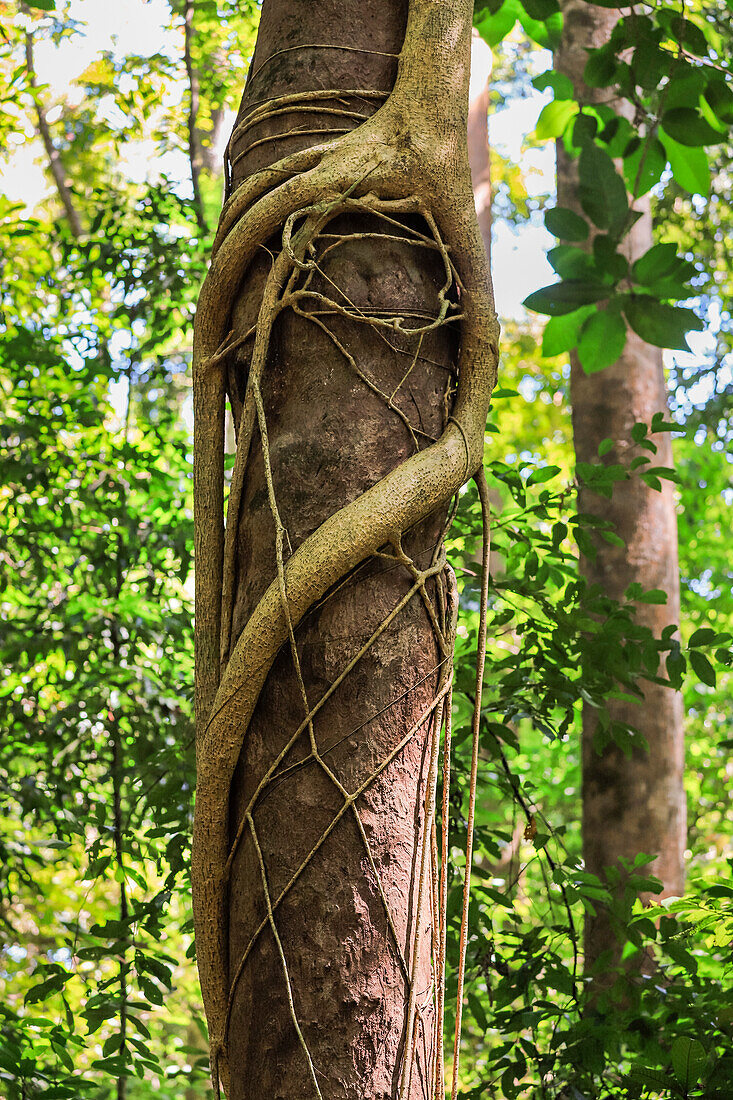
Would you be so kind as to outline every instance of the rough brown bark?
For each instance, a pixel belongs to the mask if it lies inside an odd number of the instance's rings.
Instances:
[[[432,616],[448,614],[451,585],[438,556],[447,502],[480,463],[488,397],[495,373],[496,332],[485,261],[471,199],[465,138],[470,5],[395,0],[371,5],[271,1],[263,6],[260,35],[230,151],[233,193],[224,221],[252,190],[251,180],[271,179],[271,190],[244,217],[245,257],[220,229],[220,249],[200,301],[195,345],[198,785],[192,870],[199,964],[214,1054],[232,1097],[412,1098],[431,1094],[436,1039],[430,901],[419,906],[421,868],[431,880],[430,833],[423,828],[434,791],[428,760],[435,747],[435,695],[451,654]],[[318,265],[310,289],[350,308],[351,317],[306,303],[282,313],[274,324],[260,387],[251,343],[228,361],[227,387],[238,427],[238,449],[248,457],[241,505],[228,517],[234,540],[231,629],[226,594],[230,562],[220,534],[222,390],[214,368],[221,339],[241,340],[257,321],[259,339],[272,275],[290,262],[281,244],[282,218],[259,211],[311,210],[340,209],[297,263]],[[315,704],[414,585],[414,571],[436,561],[435,574],[378,637],[288,751],[257,796],[261,781],[303,722],[305,707]],[[436,244],[445,232],[457,271],[451,309],[461,311],[460,328],[444,321],[415,339],[402,330],[436,318],[449,262]],[[242,448],[245,422],[259,389],[268,441],[255,430],[251,448]],[[286,533],[283,576],[278,577],[273,494]],[[224,584],[221,683],[215,665],[220,585]],[[417,54],[428,41],[432,48],[419,103]],[[300,178],[266,166],[287,157],[302,170]],[[389,330],[353,317],[361,312],[396,320]],[[275,112],[250,125],[250,115],[276,99]],[[295,625],[297,663],[287,644],[287,618]],[[415,996],[414,1044],[409,1041],[411,989]],[[245,234],[264,221],[270,230],[260,239]],[[361,127],[354,143],[331,134]],[[377,113],[382,129],[364,121],[393,92]],[[351,806],[343,797],[369,783]],[[296,93],[312,103],[284,101]]]
[[[683,785],[684,739],[681,695],[661,686],[646,684],[641,706],[613,700],[609,707],[612,719],[638,728],[649,744],[649,753],[635,749],[630,759],[614,744],[599,755],[594,748],[596,718],[594,709],[584,706],[582,746],[583,802],[583,846],[586,869],[600,877],[622,857],[632,860],[640,852],[657,854],[652,871],[662,881],[666,894],[682,894],[684,878],[683,856],[686,836],[686,805]],[[596,560],[582,559],[581,567],[590,584],[599,584],[605,594],[621,601],[630,583],[639,582],[644,589],[660,589],[667,593],[667,605],[638,604],[637,619],[659,636],[664,626],[679,622],[679,581],[675,500],[669,481],[659,493],[635,477],[616,485],[611,502],[581,488],[579,511],[595,513],[612,522],[626,545],[617,548],[599,540]],[[628,462],[633,424],[640,421],[649,424],[655,413],[668,411],[661,351],[644,343],[630,330],[624,352],[618,363],[598,374],[586,376],[575,355],[571,355],[571,404],[576,460],[588,463],[598,461],[598,445],[604,437],[615,440],[607,462]],[[563,37],[555,58],[556,69],[571,78],[579,102],[592,102],[595,92],[584,85],[582,78],[589,48],[606,43],[619,14],[578,0],[563,0]],[[585,943],[586,963],[590,968],[604,951],[617,963],[621,947],[606,911],[587,917]],[[558,205],[582,212],[577,193],[577,166],[558,141],[557,156]],[[653,244],[649,203],[642,200],[634,205],[644,213],[625,240],[624,251],[632,262]],[[652,437],[659,450],[654,461],[669,468],[673,463],[670,436],[666,433]],[[618,102],[615,109],[623,113],[624,103]]]
[[[417,902],[415,873],[430,729],[428,724],[361,799],[358,808],[399,938],[397,951],[355,819],[347,815],[281,907],[278,927],[290,969],[295,1010],[325,1097],[384,1100],[398,1095],[407,989],[399,954],[408,962]],[[309,320],[290,314],[282,318],[264,392],[278,502],[293,547],[412,452],[413,443],[403,422],[358,377],[327,335]],[[440,657],[424,606],[413,601],[367,654],[318,715],[314,732],[341,784],[356,790],[419,717],[435,693]],[[320,87],[391,89],[396,58],[372,53],[398,54],[404,34],[405,2],[376,5],[368,20],[362,6],[325,3],[298,5],[297,41],[342,44],[351,48],[292,51],[263,66],[263,60],[293,41],[293,4],[274,0],[266,4],[240,118],[251,102]],[[314,1095],[290,1015],[280,959],[270,931],[262,934],[241,976],[230,1025],[231,1099],[262,1096],[291,1100]],[[384,240],[385,226],[375,219],[348,217],[332,227],[343,233],[373,232],[379,236],[347,243],[322,262],[321,292],[330,278],[358,307],[398,313],[434,311],[441,273],[439,257],[419,255],[407,241]],[[372,560],[302,622],[297,636],[308,699],[315,702],[410,587],[411,579],[404,567]],[[447,389],[455,356],[454,340],[444,329],[423,342],[422,358],[401,388],[412,354],[396,354],[380,335],[342,318],[328,325],[357,358],[363,370],[427,434],[436,439],[445,427]],[[314,762],[292,772],[254,814],[273,893],[278,894],[326,828],[344,799]],[[268,766],[304,718],[290,653],[282,653],[270,674],[253,719],[233,787],[233,827]],[[260,449],[249,464],[238,538],[238,581],[233,633],[234,639],[275,574],[274,534]],[[264,913],[259,862],[250,836],[235,860],[230,887],[230,979]],[[290,136],[293,130],[334,125],[307,111],[275,119],[268,129],[289,135],[238,160],[240,148],[263,136],[263,126],[232,145],[233,186],[254,170],[315,140]],[[421,565],[428,565],[445,517],[438,513],[408,535],[404,549]],[[424,1096],[435,1037],[434,1019],[428,1014],[420,1040],[425,1049],[409,1096]],[[235,314],[240,332],[250,327],[251,281]],[[283,770],[308,753],[306,731],[283,763]],[[423,997],[430,991],[429,954],[425,952],[419,977]],[[243,393],[240,364],[231,388]]]

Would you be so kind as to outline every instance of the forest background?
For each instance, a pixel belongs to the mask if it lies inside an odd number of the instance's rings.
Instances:
[[[205,1030],[193,958],[188,866],[193,789],[190,339],[194,307],[221,201],[220,152],[230,127],[256,33],[256,3],[129,1],[114,15],[125,34],[113,41],[107,15],[91,0],[0,5],[0,137],[6,186],[0,199],[2,472],[0,752],[0,1091],[9,1098],[209,1096]],[[491,599],[461,1093],[462,1097],[729,1096],[733,1087],[731,962],[732,927],[730,650],[733,610],[727,545],[731,496],[730,143],[731,99],[720,98],[646,163],[657,239],[690,265],[672,298],[686,310],[658,340],[678,345],[666,358],[676,470],[575,466],[568,399],[568,337],[543,341],[543,318],[520,301],[554,278],[540,251],[553,247],[542,218],[553,206],[553,140],[571,141],[577,108],[551,67],[560,19],[554,0],[480,4],[475,24],[495,53],[491,95],[493,269],[503,326],[502,371],[487,431],[486,461],[494,506]],[[631,592],[625,604],[593,614],[577,570],[579,554],[593,554],[588,520],[574,507],[579,477],[610,494],[615,477],[673,478],[676,485],[682,594],[680,645],[668,637],[666,675],[685,694],[688,894],[649,911],[635,897],[656,887],[643,855],[614,899],[580,864],[579,726],[582,700],[599,709],[656,674],[660,650],[634,625],[632,601],[662,601],[664,594]],[[449,903],[453,963],[456,957],[477,612],[478,502],[467,489],[448,546],[462,582],[456,662],[457,795],[451,808],[455,863]],[[588,1013],[582,966],[583,913],[600,901],[610,903],[624,935],[628,975]],[[731,45],[730,6],[697,2],[683,10],[648,6],[657,20],[668,11],[668,56],[681,51],[725,75]],[[634,441],[641,447],[651,425],[637,425]],[[639,961],[651,955],[655,964],[641,980]]]

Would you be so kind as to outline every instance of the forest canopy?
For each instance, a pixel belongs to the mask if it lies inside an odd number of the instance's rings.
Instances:
[[[613,13],[613,30],[584,60],[581,92],[558,63],[564,17],[557,0],[477,0],[473,27],[494,56],[488,94],[493,277],[502,328],[500,373],[486,428],[484,461],[492,512],[487,634],[458,1097],[469,1098],[729,1097],[733,1091],[733,855],[730,807],[733,598],[729,547],[733,418],[731,2],[586,6]],[[0,382],[4,406],[0,426],[0,722],[0,1093],[10,1100],[211,1096],[208,1039],[196,972],[189,863],[196,774],[193,714],[192,330],[197,297],[206,272],[224,192],[223,155],[255,44],[260,10],[255,0],[124,0],[109,11],[83,0],[0,3]],[[647,752],[643,722],[618,720],[618,705],[640,709],[650,684],[684,700],[685,887],[671,894],[656,875],[654,847],[599,876],[588,871],[582,852],[581,729],[592,711],[597,754],[616,746],[629,760]],[[454,751],[447,906],[446,1038],[454,1029],[480,617],[481,500],[473,481],[460,491],[446,545],[459,590],[452,714]],[[655,634],[643,609],[668,607],[668,591],[633,581],[617,600],[588,578],[601,547],[624,551],[609,508],[623,487],[672,494],[678,529],[680,610]],[[626,439],[602,438],[584,461],[574,447],[571,369],[596,382],[637,342],[662,350],[669,411],[632,424]],[[584,923],[599,910],[607,911],[621,959],[584,969]],[[578,209],[558,201],[555,146],[577,174]],[[627,254],[643,206],[654,236],[641,256]],[[652,529],[640,532],[648,559],[665,553]],[[659,460],[661,440],[672,440],[673,465]],[[228,485],[236,451],[230,439],[225,462]]]

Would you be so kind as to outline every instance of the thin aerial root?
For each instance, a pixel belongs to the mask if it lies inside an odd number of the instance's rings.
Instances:
[[[230,141],[230,145],[234,144],[247,131],[273,118],[295,113],[303,113],[343,117],[363,122],[370,116],[362,112],[341,108],[332,108],[309,105],[301,102],[249,114],[239,123],[233,132]],[[277,136],[286,137],[293,133],[304,132],[295,130]],[[316,134],[321,130],[315,130]],[[231,161],[233,166],[235,161]]]
[[[376,629],[308,713],[271,764],[252,796],[246,811],[242,818],[228,857],[225,869],[225,879],[228,880],[233,862],[246,824],[246,813],[253,810],[258,799],[269,783],[274,779],[281,779],[285,773],[277,772],[279,766],[293,747],[308,725],[353,669],[411,600],[420,587],[417,582],[405,595]],[[442,563],[430,569],[430,576],[443,568]],[[420,681],[409,690],[419,685]]]
[[[482,467],[475,477],[481,504],[483,524],[482,553],[482,574],[476,672],[476,683],[472,725],[472,758],[470,778],[465,871],[459,946],[458,985],[456,1003],[456,1022],[454,1038],[451,1100],[456,1100],[457,1095],[460,1054],[460,1042],[465,975],[473,843],[480,738],[481,706],[486,650],[486,627],[488,596],[490,553],[490,508],[488,488],[484,471]]]
[[[394,390],[390,397],[390,401],[392,401],[399,390],[404,384],[414,368],[419,358],[419,354],[421,349],[425,334],[421,332],[418,342],[416,350],[409,367]]]
[[[429,719],[448,691],[448,683],[438,693],[417,721],[371,775],[345,801],[304,859],[288,881],[272,904],[272,910],[275,911],[292,888],[349,809],[369,788],[414,737],[422,725]],[[268,918],[264,918],[253,933],[244,951],[230,985],[224,1035],[227,1035],[233,1002],[237,987],[254,944],[268,923]]]
[[[413,1036],[415,1009],[417,975],[420,958],[420,946],[422,927],[422,912],[424,903],[426,874],[429,861],[430,839],[435,801],[435,787],[437,780],[437,761],[443,705],[442,699],[433,717],[433,734],[431,740],[429,768],[424,800],[423,824],[421,842],[421,856],[415,922],[415,929],[412,952],[412,965],[406,1027],[405,1050],[399,1100],[405,1100],[409,1093],[414,1063]],[[450,675],[445,679],[450,680]]]
[[[267,909],[268,920],[281,962],[286,987],[286,991],[291,1018],[301,1047],[304,1053],[314,1088],[319,1100],[323,1100],[321,1092],[316,1078],[315,1071],[309,1050],[302,1033],[297,1017],[293,1000],[292,987],[287,964],[281,940],[275,923],[264,860],[252,816],[248,815],[248,821],[260,868],[262,885]]]
[[[250,83],[254,80],[269,62],[278,57],[291,52],[307,49],[328,49],[359,53],[375,56],[382,56],[397,59],[399,54],[385,52],[330,43],[303,43],[275,51],[265,59],[249,77]]]
[[[306,103],[334,100],[346,103],[350,99],[359,98],[367,100],[385,100],[389,94],[383,91],[371,89],[316,89],[307,91],[287,93],[283,95],[260,100],[248,100],[246,113],[242,117],[242,121],[251,117],[255,110],[249,112],[249,108],[261,108],[266,109],[275,104],[283,105],[306,101]],[[232,136],[237,132],[235,128]]]
[[[364,847],[370,867],[376,883],[391,935],[405,980],[409,983],[410,977],[407,961],[404,956],[388,902],[366,833],[356,805],[351,803],[353,813]]]
[[[350,128],[339,127],[341,128],[326,127],[317,129],[307,128],[295,130],[290,130],[280,133],[265,136],[253,141],[237,154],[231,161],[232,169],[247,155],[257,147],[274,142],[288,140],[295,137],[317,135],[322,136],[338,134],[344,134],[350,132]]]
[[[446,700],[442,778],[441,822],[441,852],[438,933],[439,937],[439,945],[437,967],[437,982],[436,1011],[439,1022],[438,1031],[438,1047],[436,1056],[435,1085],[436,1097],[444,1087],[443,1022],[445,989],[445,972],[447,933],[447,904],[449,857],[449,816],[452,716],[452,687]]]
[[[302,310],[294,305],[293,310],[296,314],[317,325],[328,337],[347,360],[351,368],[370,390],[383,399],[389,408],[396,413],[409,432],[415,451],[419,450],[419,445],[415,433],[420,429],[415,429],[406,415],[391,400],[365,373],[358,365],[354,357],[347,350],[330,329],[315,315]]]

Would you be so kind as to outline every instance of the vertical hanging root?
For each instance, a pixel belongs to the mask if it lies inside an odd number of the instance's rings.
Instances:
[[[420,570],[401,550],[402,535],[451,499],[481,464],[489,399],[496,375],[498,332],[482,240],[476,222],[465,143],[468,67],[472,13],[471,0],[409,0],[407,31],[394,88],[376,112],[355,130],[288,157],[249,178],[228,199],[221,217],[212,264],[200,296],[194,336],[195,479],[197,579],[197,787],[192,874],[198,964],[211,1039],[212,1072],[218,1096],[219,1077],[228,1090],[227,1032],[237,985],[257,937],[269,927],[280,958],[291,1016],[314,1097],[321,1097],[315,1066],[297,1016],[297,990],[292,987],[277,922],[277,909],[343,816],[353,815],[381,899],[407,992],[399,1098],[409,1100],[419,1029],[427,1045],[422,996],[416,984],[426,894],[439,923],[429,998],[438,1017],[438,1039],[425,1061],[430,1097],[443,1094],[442,1024],[446,930],[450,756],[451,663],[457,606],[454,577],[446,570],[446,607],[435,607],[426,583],[437,584],[445,566],[440,544],[428,569]],[[267,428],[261,390],[273,322],[287,308],[321,327],[363,382],[410,432],[416,452],[324,523],[284,561],[283,536],[267,449]],[[325,760],[312,732],[314,715],[390,622],[419,593],[440,651],[435,697],[417,722],[357,790],[347,792]],[[397,228],[400,238],[441,253],[445,275],[434,316],[410,318],[364,312],[335,287],[318,266],[316,243],[337,248],[345,237],[324,231],[331,220],[342,213],[370,214]],[[316,704],[308,703],[293,633],[306,613],[356,568],[389,545],[412,579],[411,589]],[[404,956],[359,814],[358,800],[421,730],[430,723],[430,753],[418,850],[417,918],[409,951]],[[403,383],[420,357],[423,335],[449,323],[461,326],[455,401],[442,436],[422,449],[426,437],[376,384],[346,351],[322,317],[327,312],[368,326],[388,343],[390,332],[415,342]],[[253,823],[257,801],[296,764],[281,770],[287,752],[302,731],[309,731],[309,756],[344,800],[339,811],[277,897],[270,896],[267,863]],[[229,790],[254,708],[278,650],[289,642],[303,701],[304,720],[260,783],[240,823],[233,845],[229,841]],[[255,424],[264,449],[270,505],[277,532],[276,575],[236,640],[231,637],[238,521]],[[267,912],[240,959],[228,962],[227,884],[238,844],[248,831],[257,853]],[[461,1005],[463,993],[488,584],[488,505],[485,478],[477,474],[485,524],[477,682],[452,1097],[456,1096]],[[223,519],[223,443],[224,373],[229,353],[253,338],[249,383],[240,420],[225,539]],[[279,231],[283,247],[273,261],[254,331],[237,338],[230,331],[230,312],[252,258]],[[445,718],[441,855],[437,901],[433,834],[441,718]],[[244,126],[297,104],[287,98],[257,108]],[[352,93],[325,90],[321,98],[326,105]],[[312,284],[316,273],[330,290],[316,293]],[[427,234],[414,229],[414,216],[422,217]]]
[[[481,503],[483,531],[482,540],[482,571],[478,641],[477,650],[475,699],[472,723],[472,757],[469,787],[466,856],[459,948],[458,983],[456,1007],[456,1021],[454,1038],[451,1100],[456,1100],[458,1085],[463,998],[465,978],[471,875],[480,736],[481,704],[486,651],[486,627],[488,596],[490,548],[490,508],[488,490],[484,471],[482,467],[475,477]]]
[[[282,966],[290,1015],[301,1047],[303,1051],[309,1072],[317,1097],[322,1100],[322,1095],[316,1077],[312,1060],[298,1021],[293,1000],[292,986],[286,959],[281,941],[274,918],[265,864],[252,815],[248,813],[246,818],[257,854],[261,875],[262,886],[266,904],[268,921]]]

